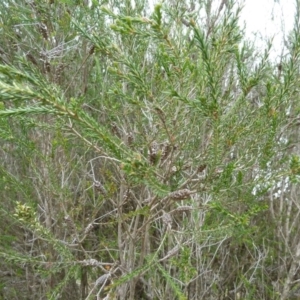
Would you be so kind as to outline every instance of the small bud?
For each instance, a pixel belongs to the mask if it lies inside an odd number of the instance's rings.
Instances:
[[[134,140],[134,138],[132,132],[129,132],[127,135],[127,141],[128,145],[132,145],[132,144]]]
[[[89,54],[92,55],[94,53],[95,49],[95,44],[94,46],[93,44],[89,50]]]
[[[159,147],[156,141],[155,141],[151,143],[149,150],[149,160],[152,165],[156,164],[157,163],[158,155],[158,151]]]
[[[87,224],[89,225],[85,228],[84,233],[84,234],[88,234],[94,227],[94,224],[93,223],[89,223],[91,224]]]
[[[107,193],[106,189],[104,187],[101,183],[102,182],[96,181],[95,180],[93,184],[95,188],[95,189],[99,191],[104,195],[108,194]]]
[[[171,151],[171,145],[168,143],[164,144],[163,146],[161,160],[164,161],[166,160],[169,155]]]
[[[177,167],[176,166],[172,166],[171,170],[173,174],[174,173],[177,171]]]

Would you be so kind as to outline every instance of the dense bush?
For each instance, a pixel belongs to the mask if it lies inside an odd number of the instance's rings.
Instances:
[[[269,58],[272,42],[268,42],[264,53],[260,53],[251,42],[244,39],[244,29],[239,26],[241,7],[233,1],[200,1],[196,5],[170,0],[153,6],[145,1],[92,1],[88,2],[65,0],[36,1],[8,0],[0,4],[0,123],[1,162],[0,169],[1,207],[0,246],[0,294],[3,299],[268,299],[290,299],[297,297],[300,275],[299,270],[300,244],[298,235],[300,206],[298,199],[300,170],[299,143],[299,16],[295,16],[295,25],[287,40],[288,55],[280,57],[280,65]]]

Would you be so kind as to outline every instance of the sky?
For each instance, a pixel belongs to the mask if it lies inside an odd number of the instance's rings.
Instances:
[[[279,56],[286,54],[282,50],[284,47],[284,40],[293,27],[296,7],[296,0],[234,0],[238,3],[243,4],[243,9],[241,15],[240,24],[242,28],[245,23],[246,37],[251,40],[255,40],[255,48],[263,50],[265,49],[266,41],[273,38],[273,47],[271,48],[270,59],[280,62]],[[212,0],[212,4],[213,10],[217,11],[221,3],[227,0]],[[150,8],[153,9],[153,6],[158,3],[164,2],[164,0],[149,0]],[[199,0],[194,2],[201,1]]]
[[[295,4],[296,0],[243,0],[244,6],[241,16],[241,23],[246,25],[246,36],[251,39],[255,38],[255,45],[263,49],[266,39],[274,38],[271,54],[271,58],[276,60],[281,53],[284,45],[284,39],[293,28],[295,9]]]

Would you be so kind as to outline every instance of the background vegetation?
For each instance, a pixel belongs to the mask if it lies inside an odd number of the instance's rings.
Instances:
[[[1,145],[0,180],[1,199],[0,254],[0,299],[297,299],[300,276],[299,266],[300,252],[299,226],[300,204],[298,197],[300,168],[299,147],[299,65],[300,44],[299,15],[295,15],[295,25],[286,44],[288,51],[279,64],[269,59],[271,40],[263,53],[257,51],[254,44],[244,38],[244,29],[237,25],[242,7],[233,1],[187,1],[167,0],[154,5],[145,0],[132,1],[8,0],[0,2],[0,141]]]

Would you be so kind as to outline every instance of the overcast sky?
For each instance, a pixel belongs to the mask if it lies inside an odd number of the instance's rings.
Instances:
[[[253,33],[256,33],[256,46],[262,45],[266,39],[274,37],[272,55],[272,59],[281,54],[281,50],[283,46],[284,34],[287,35],[289,31],[293,28],[295,9],[295,4],[296,0],[241,0],[241,3],[244,3],[244,8],[242,12],[242,18],[241,22],[246,24],[246,35],[250,38],[254,38]]]
[[[283,42],[293,27],[296,4],[296,0],[236,0],[236,3],[243,4],[243,9],[241,15],[240,25],[243,27],[245,23],[246,33],[246,37],[252,40],[255,40],[255,47],[259,49],[265,49],[266,40],[273,38],[273,45],[271,53],[271,58],[276,60],[276,57],[281,55],[284,44]],[[212,0],[212,8],[217,11],[220,6],[220,3],[224,0]],[[152,5],[163,2],[163,0],[151,0],[150,8],[153,9]]]

